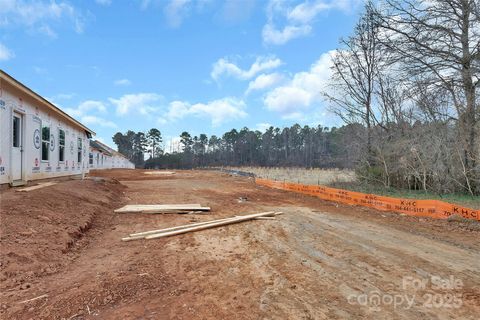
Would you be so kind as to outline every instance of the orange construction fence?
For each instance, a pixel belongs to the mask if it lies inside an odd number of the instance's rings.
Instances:
[[[424,200],[395,198],[357,192],[341,189],[332,188],[323,186],[307,185],[256,178],[256,184],[278,189],[291,191],[318,197],[322,199],[338,202],[351,205],[356,205],[368,207],[384,211],[390,211],[402,213],[409,215],[445,219],[454,214],[460,215],[465,218],[480,221],[480,211],[437,200]]]

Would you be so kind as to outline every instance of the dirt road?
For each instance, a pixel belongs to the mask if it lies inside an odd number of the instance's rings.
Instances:
[[[106,181],[68,181],[26,194],[3,190],[1,197],[1,295],[0,318],[5,319],[353,319],[364,318],[387,319],[477,319],[480,312],[480,228],[477,222],[433,220],[334,204],[313,198],[257,186],[248,178],[230,176],[215,172],[179,171],[173,176],[146,176],[142,171],[112,170],[90,174],[105,177]],[[279,210],[286,213],[275,220],[252,221],[168,238],[122,242],[120,238],[134,232],[267,210]],[[114,214],[112,209],[128,204],[179,203],[199,203],[212,207],[212,213],[189,215]],[[20,303],[41,296],[37,300]]]

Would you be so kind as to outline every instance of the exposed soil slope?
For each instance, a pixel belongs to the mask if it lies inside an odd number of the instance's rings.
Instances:
[[[1,319],[333,319],[358,318],[395,319],[475,319],[480,312],[479,227],[476,222],[433,220],[333,204],[314,198],[256,186],[250,178],[233,177],[215,172],[179,171],[173,176],[152,177],[137,171],[114,170],[94,172],[90,175],[120,178],[122,186],[113,182],[71,181],[26,194],[9,191],[2,193],[1,280]],[[162,239],[121,242],[120,238],[134,232],[267,210],[280,210],[286,213],[275,220],[254,221]],[[198,203],[212,207],[212,213],[189,215],[114,214],[112,209],[127,204],[179,203]],[[446,279],[451,276],[463,283],[454,290],[433,288],[430,282],[425,288],[404,287],[402,281],[406,278],[429,280],[433,275]],[[388,303],[363,305],[354,298],[377,293],[381,296],[416,296],[410,308],[405,304],[394,307]],[[425,305],[425,294],[439,295],[452,294],[461,296],[462,305],[456,309],[437,305],[431,308]],[[49,296],[27,303],[18,303],[44,294]],[[39,216],[47,216],[51,221],[44,222]],[[49,271],[37,272],[48,265]],[[33,232],[22,237],[19,232]]]

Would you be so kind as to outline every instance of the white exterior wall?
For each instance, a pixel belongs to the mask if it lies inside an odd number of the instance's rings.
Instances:
[[[90,146],[90,152],[93,156],[93,162],[91,165],[89,162],[89,169],[103,169],[122,168],[133,169],[135,168],[134,164],[124,157],[113,153],[113,156],[106,155],[97,149]],[[104,160],[102,165],[102,155]],[[97,155],[98,157],[98,164],[97,161]]]
[[[13,182],[12,171],[13,112],[15,111],[23,115],[23,128],[22,143],[23,147],[22,158],[23,165],[22,172],[22,180],[26,181],[63,176],[78,175],[88,172],[88,157],[89,141],[84,129],[71,122],[65,120],[47,107],[38,102],[28,95],[4,82],[0,91],[0,184]],[[50,128],[50,140],[49,161],[41,161],[41,142],[42,126],[46,123]],[[59,161],[59,129],[63,129],[65,133],[65,161]],[[82,138],[82,154],[81,163],[77,163],[77,138]]]
[[[90,158],[89,161],[89,168],[92,169],[99,169],[103,168],[102,161],[102,157],[105,157],[104,154],[97,150],[97,149],[90,147],[89,149],[91,154],[93,155],[93,162],[94,163],[90,164]]]

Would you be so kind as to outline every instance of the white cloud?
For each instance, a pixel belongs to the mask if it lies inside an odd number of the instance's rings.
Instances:
[[[337,2],[333,2],[328,3],[325,1],[319,0],[321,1],[315,1],[311,2],[307,1],[296,6],[290,11],[289,11],[286,18],[290,21],[307,24],[311,22],[320,12],[330,9],[335,6]]]
[[[166,117],[169,120],[175,120],[183,118],[189,114],[190,112],[190,106],[187,102],[179,101],[174,101],[169,104],[169,108]]]
[[[250,79],[259,73],[263,71],[274,69],[280,66],[283,62],[279,59],[274,57],[263,57],[261,56],[256,58],[256,60],[247,71],[242,69],[232,62],[229,61],[225,58],[220,59],[214,63],[213,68],[211,72],[211,76],[214,80],[218,80],[222,75],[231,76],[241,80],[246,80]]]
[[[219,16],[222,21],[228,25],[233,25],[238,23],[243,22],[251,17],[251,15],[255,12],[256,0],[225,0],[224,2]]]
[[[117,128],[117,126],[114,122],[104,119],[100,117],[90,115],[86,115],[81,117],[81,122],[87,125],[96,125],[104,127],[115,128]]]
[[[44,35],[50,37],[48,38],[56,39],[58,36],[56,32],[54,31],[53,30],[50,26],[46,25],[42,25],[38,27],[37,26],[36,31]]]
[[[116,113],[121,116],[129,113],[133,110],[138,111],[140,114],[145,115],[150,114],[156,112],[159,108],[160,103],[162,102],[163,98],[162,96],[154,93],[139,93],[137,94],[128,94],[124,95],[118,99],[110,98],[109,97],[109,101],[116,107]]]
[[[270,123],[259,123],[257,124],[256,125],[255,130],[257,130],[263,133],[272,126]]]
[[[262,31],[262,36],[265,43],[279,45],[284,44],[289,41],[293,39],[301,37],[307,35],[312,31],[312,27],[307,25],[301,26],[287,25],[281,30],[276,29],[274,25],[270,24],[266,24]]]
[[[11,59],[15,57],[15,56],[14,52],[9,49],[4,45],[1,42],[0,44],[0,61],[6,61]]]
[[[182,101],[174,101],[170,103],[168,113],[163,117],[158,119],[159,123],[165,123],[169,121],[174,121],[189,116],[206,117],[211,119],[212,126],[217,126],[225,122],[246,117],[248,115],[244,110],[246,106],[243,100],[241,100],[234,98],[229,97],[221,99],[215,100],[206,103],[200,103],[192,104]]]
[[[58,94],[54,96],[54,100],[67,100],[71,99],[76,95],[73,93],[62,93]]]
[[[164,12],[167,22],[170,26],[174,28],[179,27],[182,23],[184,18],[188,15],[190,7],[189,6],[191,2],[190,0],[172,0],[164,7]]]
[[[107,109],[104,103],[100,101],[92,100],[88,100],[78,104],[80,105],[76,108],[65,108],[65,111],[69,114],[75,117],[80,117],[84,116],[88,115],[85,113],[94,111],[95,112],[105,113]]]
[[[40,75],[45,75],[49,72],[48,71],[47,69],[42,67],[34,66],[33,68],[34,72]]]
[[[2,27],[9,26],[17,26],[26,27],[30,31],[42,33],[50,37],[56,37],[56,34],[48,23],[62,21],[63,18],[73,23],[73,29],[78,33],[82,33],[84,29],[84,17],[76,8],[66,1],[38,1],[16,0],[4,0],[0,2],[0,19]]]
[[[272,73],[270,74],[260,74],[255,80],[251,81],[250,82],[246,91],[246,95],[253,91],[266,89],[275,85],[282,81],[284,78],[282,74],[276,73]]]
[[[164,142],[165,144],[164,151],[167,153],[181,152],[183,149],[183,145],[180,143],[181,139],[179,136],[168,136],[164,137]]]
[[[119,79],[114,81],[114,85],[119,86],[129,86],[131,83],[131,81],[127,79]]]
[[[355,3],[360,3],[360,0],[323,0],[305,1],[293,7],[287,6],[287,2],[279,0],[270,0],[267,6],[267,22],[264,26],[262,32],[263,41],[267,44],[280,45],[284,44],[293,39],[306,36],[312,32],[315,18],[322,12],[335,9],[347,12],[351,10]],[[279,28],[278,24],[283,24],[284,26]]]
[[[322,91],[326,90],[326,87],[331,74],[331,58],[335,51],[331,51],[321,55],[321,57],[311,66],[310,70],[294,74],[288,82],[281,86],[275,88],[267,93],[264,98],[264,103],[267,109],[273,111],[278,112],[286,118],[297,118],[302,116],[305,111],[309,110],[313,106],[320,105],[322,98]]]
[[[112,1],[113,0],[95,0],[97,4],[105,6],[107,6],[111,5]]]

